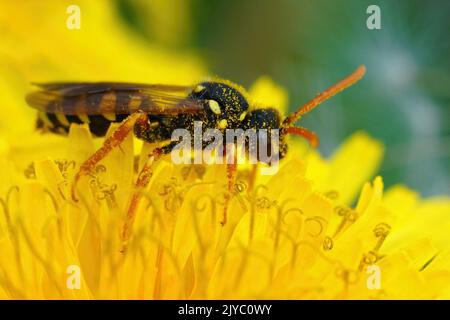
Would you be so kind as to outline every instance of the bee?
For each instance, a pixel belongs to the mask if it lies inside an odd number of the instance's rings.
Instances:
[[[39,111],[37,127],[57,134],[67,134],[71,123],[87,123],[94,136],[104,136],[111,123],[121,123],[118,127],[105,141],[102,147],[83,163],[76,175],[72,190],[72,198],[76,201],[75,185],[83,175],[87,174],[114,148],[118,146],[132,130],[137,138],[150,143],[166,143],[161,147],[156,148],[149,158],[149,165],[144,167],[138,177],[136,185],[142,187],[148,183],[152,163],[163,155],[170,153],[176,143],[171,140],[172,132],[179,127],[193,132],[194,121],[201,121],[205,124],[203,130],[210,128],[217,128],[223,131],[227,129],[278,129],[280,133],[279,158],[283,158],[288,150],[287,135],[298,135],[307,139],[313,147],[318,146],[319,140],[315,133],[294,124],[302,116],[324,101],[361,79],[365,72],[365,66],[360,66],[351,74],[327,89],[283,119],[280,113],[274,108],[258,108],[250,104],[247,94],[243,88],[231,82],[222,80],[201,82],[192,86],[106,82],[94,83],[81,83],[61,82],[38,84],[40,90],[31,93],[26,96],[27,103]],[[231,194],[236,164],[227,164],[228,186]],[[227,219],[224,213],[223,225]]]

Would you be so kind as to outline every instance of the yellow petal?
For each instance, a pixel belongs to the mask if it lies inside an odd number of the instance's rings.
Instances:
[[[249,90],[250,95],[254,104],[258,106],[272,107],[280,110],[282,114],[286,115],[288,104],[288,95],[285,89],[277,85],[270,77],[266,76],[261,76],[254,83]]]

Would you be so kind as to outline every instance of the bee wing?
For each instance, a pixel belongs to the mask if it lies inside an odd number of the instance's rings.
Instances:
[[[98,115],[110,113],[119,114],[129,114],[134,112],[140,110],[148,114],[161,115],[174,115],[186,113],[198,113],[203,111],[201,100],[193,99],[188,97],[193,87],[187,86],[152,84],[118,83],[107,82],[95,83],[62,83],[53,83],[35,84],[42,89],[31,93],[26,96],[27,103],[32,107],[47,113],[61,113],[65,115],[78,115],[82,114],[93,115]]]

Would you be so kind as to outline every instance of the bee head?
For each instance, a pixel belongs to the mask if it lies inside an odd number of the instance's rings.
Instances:
[[[240,123],[245,118],[247,110],[249,106],[248,102],[245,96],[244,90],[234,84],[226,82],[202,82],[196,86],[191,94],[191,97],[203,100],[205,105],[205,110],[210,120],[218,122],[216,124],[220,129],[233,128],[238,128]]]

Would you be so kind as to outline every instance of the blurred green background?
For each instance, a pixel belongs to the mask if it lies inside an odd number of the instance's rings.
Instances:
[[[387,152],[380,172],[387,186],[401,181],[425,195],[450,194],[450,38],[450,1],[444,0],[423,1],[415,0],[375,1],[356,0],[346,1],[327,0],[313,1],[287,0],[228,0],[224,1],[188,0],[145,1],[141,0],[116,0],[118,13],[129,27],[148,41],[181,52],[195,52],[204,59],[211,73],[237,82],[247,87],[260,75],[268,75],[289,91],[291,110],[312,98],[315,94],[354,70],[357,65],[366,64],[368,71],[364,81],[318,108],[304,118],[302,124],[318,133],[321,138],[320,151],[327,156],[352,132],[362,129],[385,143]],[[376,3],[381,9],[381,30],[370,30],[366,27],[367,7]]]

